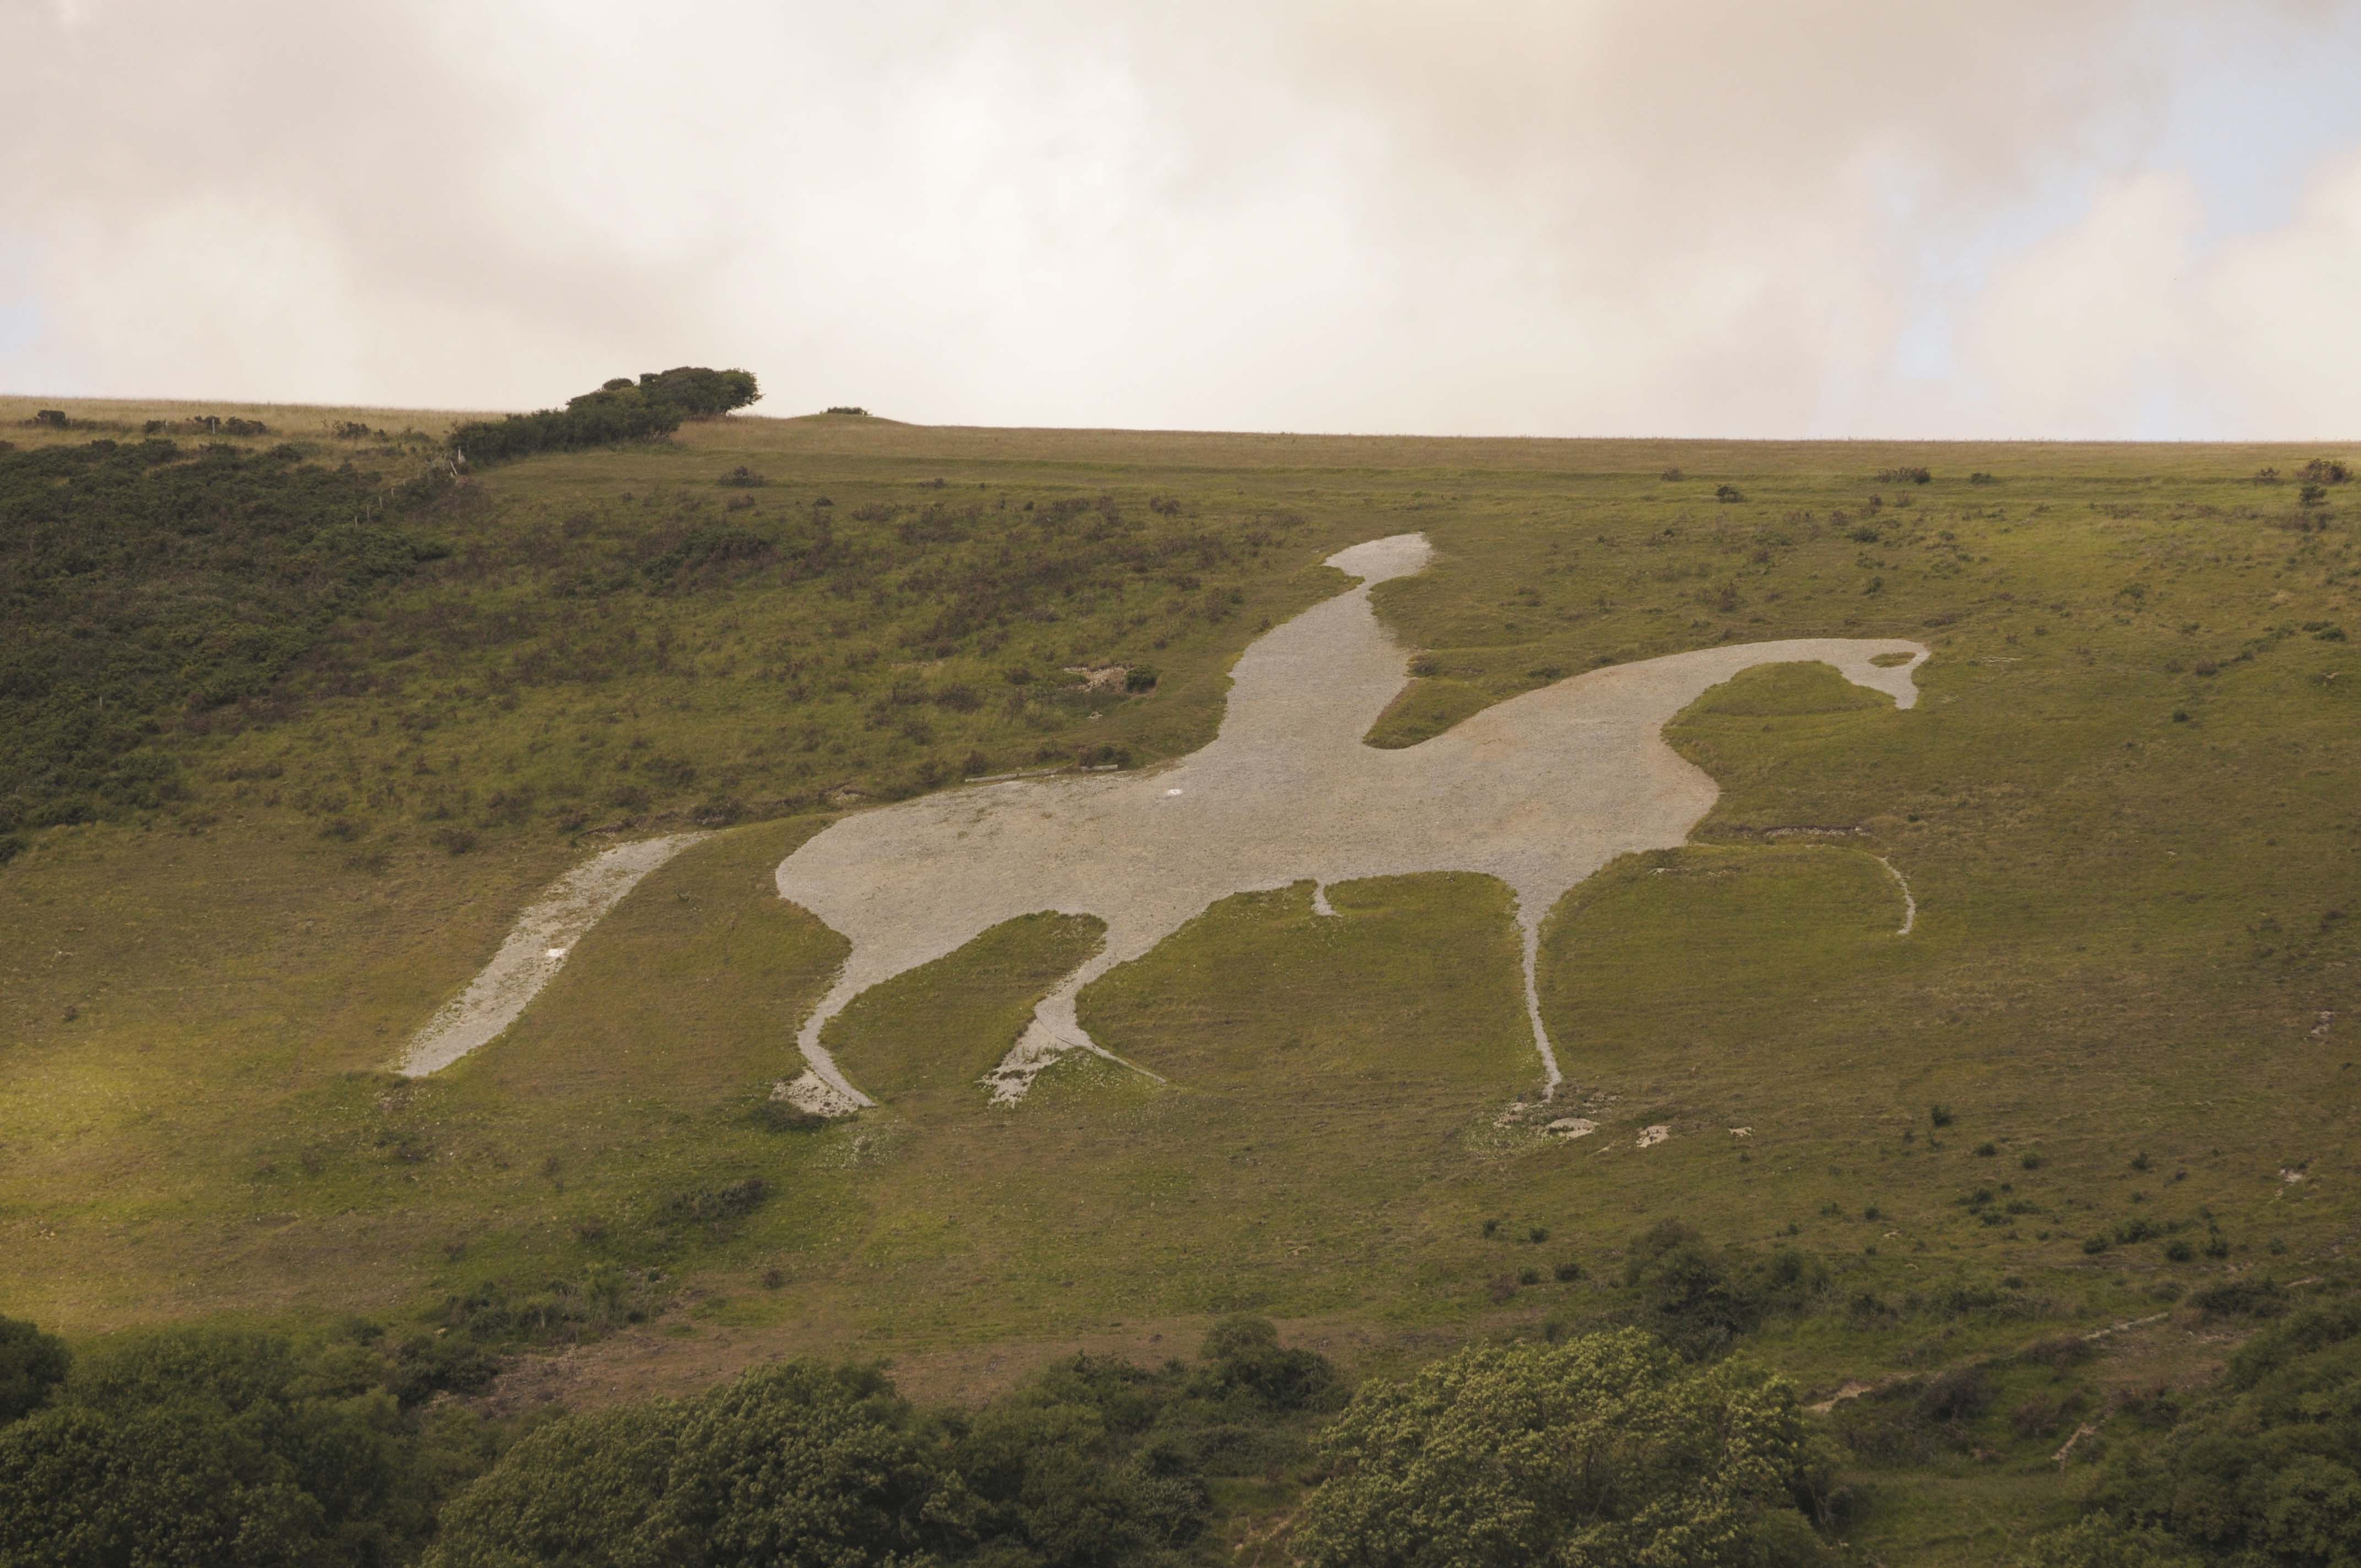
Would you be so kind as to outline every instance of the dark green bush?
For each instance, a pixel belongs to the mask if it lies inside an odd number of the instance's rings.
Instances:
[[[1712,1249],[1694,1229],[1675,1219],[1659,1223],[1631,1245],[1626,1261],[1624,1285],[1632,1297],[1624,1315],[1632,1322],[1694,1359],[1721,1354],[1773,1314],[1799,1314],[1828,1288],[1826,1269],[1794,1248],[1779,1247],[1766,1256],[1742,1248]]]
[[[29,1322],[0,1315],[0,1426],[15,1420],[39,1408],[55,1387],[65,1379],[71,1365],[71,1357],[63,1343]]]
[[[802,1110],[786,1101],[767,1096],[757,1102],[750,1114],[755,1124],[767,1131],[801,1133],[821,1130],[830,1124],[829,1118]]]
[[[1339,1390],[1334,1368],[1323,1356],[1307,1350],[1280,1348],[1274,1325],[1265,1320],[1243,1315],[1222,1319],[1208,1332],[1201,1351],[1206,1387],[1224,1396],[1242,1395],[1272,1410],[1295,1410],[1323,1409],[1335,1398]]]

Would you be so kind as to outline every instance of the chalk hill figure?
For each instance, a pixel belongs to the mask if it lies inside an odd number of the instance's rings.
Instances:
[[[1075,1048],[1104,1052],[1076,1020],[1078,992],[1114,966],[1140,956],[1221,897],[1308,881],[1319,884],[1420,872],[1474,872],[1497,877],[1513,890],[1522,937],[1524,991],[1546,1094],[1563,1080],[1539,1008],[1533,978],[1541,922],[1560,896],[1619,854],[1681,845],[1718,795],[1714,783],[1662,740],[1662,725],[1708,689],[1756,664],[1817,661],[1910,708],[1924,646],[1896,640],[1809,639],[1719,647],[1598,670],[1509,699],[1414,747],[1389,751],[1363,744],[1366,731],[1405,684],[1408,652],[1380,627],[1368,600],[1374,585],[1423,569],[1432,554],[1422,534],[1403,534],[1355,545],[1327,562],[1362,582],[1262,636],[1239,657],[1221,731],[1208,747],[1171,765],[1129,773],[1006,781],[946,792],[848,817],[806,842],[777,867],[777,890],[851,940],[843,970],[797,1034],[807,1072],[777,1091],[805,1108],[840,1113],[874,1102],[846,1079],[820,1041],[825,1025],[868,988],[953,951],[1000,922],[1044,910],[1104,920],[1104,945],[1041,1002],[1019,1040],[986,1080],[1000,1102],[1019,1099],[1040,1069]]]

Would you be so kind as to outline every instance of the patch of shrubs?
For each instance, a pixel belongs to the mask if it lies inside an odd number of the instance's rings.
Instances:
[[[2290,1310],[2285,1289],[2270,1278],[2236,1278],[2194,1291],[2187,1299],[2209,1319],[2246,1318],[2268,1319],[2282,1316]]]
[[[750,1177],[717,1188],[677,1193],[666,1199],[658,1210],[658,1223],[670,1226],[691,1224],[721,1225],[742,1218],[765,1202],[771,1194],[767,1182],[760,1177]]]
[[[0,514],[10,521],[10,572],[0,592],[0,839],[16,830],[158,808],[185,793],[165,740],[166,728],[206,727],[214,710],[259,700],[335,620],[377,587],[445,553],[406,525],[433,492],[419,487],[382,495],[366,474],[307,463],[290,446],[258,453],[220,444],[192,452],[162,439],[131,444],[108,441],[0,454]]]
[[[492,1353],[522,1344],[569,1343],[599,1337],[624,1325],[643,1321],[652,1308],[660,1274],[624,1270],[603,1263],[591,1265],[579,1277],[548,1278],[533,1287],[507,1280],[489,1280],[447,1296],[433,1316],[444,1337],[462,1338]],[[603,1234],[603,1221],[589,1222]]]
[[[1932,476],[1930,470],[1923,466],[1900,466],[1880,470],[1876,477],[1880,482],[1924,485],[1931,483]],[[1987,475],[1982,477],[1987,483],[1991,477]]]
[[[1836,1406],[1830,1420],[1839,1442],[1866,1462],[1893,1465],[1926,1464],[1943,1453],[1962,1450],[1971,1445],[1970,1426],[1990,1408],[1995,1394],[1994,1381],[1984,1368],[1971,1365],[1948,1370],[1930,1377],[1901,1380]]]
[[[2361,1496],[2361,1302],[2347,1300],[2296,1312],[2259,1332],[2233,1354],[2222,1385],[2192,1400],[2162,1389],[2122,1405],[2157,1434],[2117,1439],[2090,1492],[2091,1517],[2041,1543],[2028,1563],[2043,1568],[2102,1568],[2120,1564],[2173,1568],[2202,1563],[2237,1563],[2248,1568],[2316,1568],[2349,1557],[2355,1520],[2353,1498]]]
[[[1622,1283],[1631,1295],[1625,1318],[1694,1360],[1719,1355],[1774,1315],[1800,1315],[1826,1292],[1829,1281],[1825,1266],[1794,1248],[1779,1247],[1765,1255],[1737,1247],[1713,1248],[1691,1227],[1675,1219],[1658,1223],[1630,1245]]]
[[[235,416],[201,415],[180,421],[149,420],[143,422],[142,434],[150,437],[170,434],[209,435],[224,434],[235,437],[253,438],[270,433],[269,427],[263,422]],[[339,433],[349,427],[339,425]],[[366,427],[361,427],[363,433],[368,434]]]
[[[649,583],[661,587],[684,587],[709,586],[741,577],[771,563],[778,554],[778,542],[767,534],[725,524],[710,524],[689,529],[675,538],[643,565],[642,571]]]

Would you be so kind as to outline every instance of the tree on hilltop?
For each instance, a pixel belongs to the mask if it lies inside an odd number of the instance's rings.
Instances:
[[[669,436],[685,420],[715,418],[757,400],[761,395],[756,377],[745,370],[682,367],[642,374],[635,383],[627,378],[611,378],[596,390],[571,398],[565,408],[464,423],[451,433],[449,445],[477,466],[502,462],[543,452],[574,450]]]

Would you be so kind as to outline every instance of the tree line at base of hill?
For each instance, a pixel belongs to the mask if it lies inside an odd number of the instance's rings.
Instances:
[[[1226,1562],[1215,1491],[1313,1486],[1290,1549],[1305,1564],[1592,1563],[1802,1563],[1820,1550],[1806,1512],[1821,1463],[1788,1384],[1734,1362],[1700,1369],[1638,1331],[1620,1330],[1551,1346],[1477,1347],[1400,1384],[1371,1383],[1348,1398],[1324,1357],[1281,1345],[1268,1321],[1233,1318],[1214,1324],[1195,1364],[1075,1357],[974,1410],[918,1410],[875,1367],[792,1362],[759,1368],[701,1396],[565,1415],[519,1432],[413,1376],[381,1336],[348,1332],[309,1343],[252,1332],[192,1328],[119,1337],[74,1358],[31,1326],[0,1321],[0,1562],[30,1564],[233,1564],[266,1568],[421,1563],[426,1568],[734,1568],[740,1564],[1107,1568]]]
[[[1251,1317],[1216,1321],[1193,1364],[1082,1356],[1050,1367],[976,1409],[921,1409],[901,1398],[878,1367],[789,1362],[759,1368],[709,1392],[554,1417],[495,1418],[475,1402],[500,1369],[493,1347],[463,1333],[393,1335],[364,1324],[306,1339],[211,1327],[115,1335],[75,1354],[32,1325],[0,1318],[0,1563],[47,1565],[245,1564],[351,1568],[739,1568],[739,1564],[1166,1568],[1231,1561],[1243,1506],[1263,1514],[1262,1547],[1306,1568],[1602,1568],[1636,1563],[1723,1568],[1828,1563],[1858,1504],[1838,1477],[1840,1453],[1876,1469],[1875,1442],[1904,1413],[1944,1423],[1974,1413],[1976,1366],[1961,1367],[1810,1418],[1792,1384],[1705,1340],[1619,1326],[1554,1340],[1473,1344],[1408,1376],[1346,1390],[1332,1365]],[[2296,1308],[2282,1291],[2240,1286],[2261,1323],[2213,1388],[2123,1401],[2092,1439],[2082,1519],[2028,1543],[2011,1568],[2349,1568],[2361,1536],[2361,1299]],[[1744,1297],[1750,1321],[1800,1284],[1775,1257],[1750,1275],[1743,1248],[1719,1253],[1670,1232],[1632,1254],[1626,1321],[1679,1329],[1695,1297]],[[2080,1362],[2089,1343],[2072,1336],[2028,1345],[2016,1361]]]

